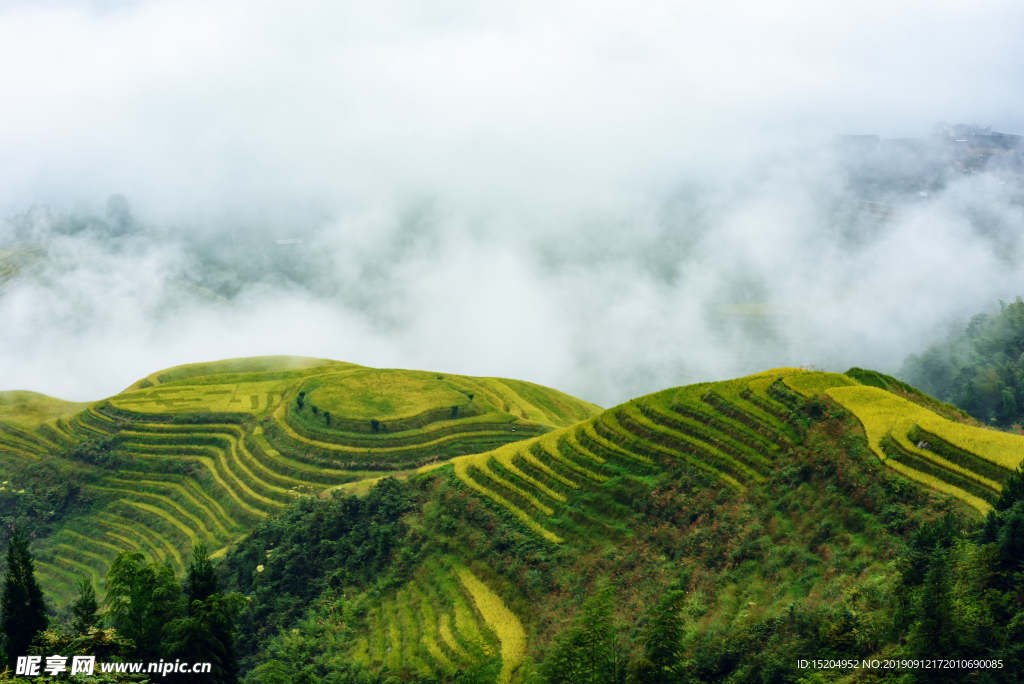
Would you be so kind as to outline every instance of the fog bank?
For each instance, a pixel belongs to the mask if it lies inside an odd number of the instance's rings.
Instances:
[[[8,103],[0,131],[0,249],[29,253],[0,288],[0,389],[31,389],[74,400],[105,397],[158,368],[188,362],[258,354],[305,354],[374,365],[521,378],[553,386],[605,406],[674,384],[721,378],[777,365],[868,366],[889,370],[966,318],[1021,293],[1021,186],[1013,172],[949,170],[924,196],[901,175],[867,191],[832,144],[833,135],[875,133],[886,139],[931,136],[936,121],[977,123],[1010,133],[1023,133],[1020,32],[1024,10],[1010,2],[968,6],[847,2],[822,7],[734,2],[704,8],[654,2],[629,9],[610,3],[335,3],[48,2],[0,4],[0,58],[26,67],[0,72],[0,89]]]

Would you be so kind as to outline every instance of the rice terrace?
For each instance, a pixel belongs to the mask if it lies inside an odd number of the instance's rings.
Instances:
[[[183,573],[194,545],[205,544],[227,581],[250,601],[238,645],[252,681],[288,681],[305,667],[327,673],[358,668],[369,677],[447,681],[471,671],[504,683],[554,678],[557,658],[600,611],[615,616],[618,639],[608,658],[636,681],[653,656],[637,655],[651,605],[675,596],[692,673],[734,672],[743,658],[723,656],[731,640],[748,639],[762,669],[780,643],[875,654],[899,648],[881,625],[893,610],[886,596],[898,576],[896,538],[945,514],[975,524],[1000,505],[1003,486],[1024,460],[1024,437],[995,430],[887,375],[855,368],[843,374],[784,367],[737,379],[666,389],[605,410],[555,390],[515,380],[364,367],[337,361],[299,357],[258,357],[187,365],[153,373],[112,398],[77,404],[26,391],[0,392],[0,498],[6,512],[33,495],[35,508],[52,505],[38,493],[49,471],[75,489],[46,514],[56,522],[40,525],[33,546],[37,574],[57,613],[66,612],[83,576],[102,598],[107,574],[120,551],[134,551]],[[325,523],[330,506],[386,532],[372,561],[362,557],[367,530]],[[295,585],[285,602],[281,587]]]

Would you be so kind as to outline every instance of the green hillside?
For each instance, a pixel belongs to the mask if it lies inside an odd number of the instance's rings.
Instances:
[[[7,285],[33,266],[45,255],[45,247],[40,243],[20,243],[7,245],[0,249],[0,292],[4,289]]]
[[[65,269],[87,264],[90,259],[86,257],[78,258],[64,256],[60,258],[53,258],[49,252],[50,242],[44,241],[10,243],[0,246],[0,295],[13,286],[36,279],[49,267],[58,266]],[[168,278],[164,283],[169,303],[182,303],[197,302],[221,304],[230,304],[228,299],[204,287],[176,278]]]
[[[911,389],[882,390],[847,375],[779,369],[735,380],[670,389],[625,403],[571,426],[483,453],[457,457],[448,465],[413,477],[407,484],[381,482],[360,507],[345,509],[344,499],[290,511],[276,522],[263,523],[227,557],[224,572],[251,601],[239,641],[254,682],[302,675],[354,682],[367,674],[411,680],[471,672],[482,681],[580,681],[584,674],[560,661],[572,638],[572,617],[589,614],[585,598],[613,589],[622,662],[641,663],[645,624],[664,591],[687,590],[683,605],[691,678],[670,681],[796,681],[792,666],[798,657],[885,656],[898,650],[893,596],[904,590],[897,558],[915,543],[914,530],[946,512],[974,525],[996,500],[1002,483],[1024,458],[1024,438],[956,422],[959,413]],[[348,552],[313,559],[301,546],[311,535]],[[366,528],[391,530],[386,537],[374,537]],[[605,671],[594,681],[619,681]]]
[[[152,374],[116,396],[89,404],[74,404],[27,392],[7,392],[0,396],[0,454],[9,486],[0,492],[7,517],[41,517],[40,570],[46,588],[62,602],[70,596],[76,574],[94,577],[97,588],[118,550],[128,548],[169,563],[180,573],[192,545],[201,541],[221,554],[256,522],[277,514],[302,496],[324,496],[332,487],[364,487],[383,475],[400,474],[462,454],[484,451],[571,424],[596,413],[598,408],[553,390],[522,382],[397,370],[377,370],[329,360],[289,357],[258,357],[176,367]],[[32,495],[43,500],[23,504]]]
[[[682,617],[688,681],[798,681],[793,664],[799,657],[887,657],[921,642],[898,631],[916,623],[914,601],[900,613],[893,597],[918,595],[902,559],[917,547],[930,552],[930,522],[948,513],[965,530],[985,524],[994,540],[1009,502],[1002,486],[1024,460],[1024,438],[978,426],[958,411],[884,375],[852,368],[846,375],[782,368],[729,381],[668,389],[603,410],[553,390],[518,381],[361,367],[327,360],[265,357],[184,366],[152,374],[117,396],[82,407],[35,400],[37,408],[3,409],[0,453],[16,494],[0,490],[0,501],[36,495],[34,483],[77,483],[81,491],[41,531],[34,547],[47,593],[61,605],[72,596],[75,576],[91,576],[98,587],[118,550],[135,549],[182,572],[191,545],[202,541],[221,556],[223,579],[250,599],[241,621],[237,647],[250,682],[415,680],[469,677],[471,681],[578,681],[570,653],[594,611],[612,610],[602,658],[615,651],[620,675],[593,681],[636,681],[652,654],[649,636],[662,596],[681,602],[669,611]],[[44,502],[19,514],[32,521]]]

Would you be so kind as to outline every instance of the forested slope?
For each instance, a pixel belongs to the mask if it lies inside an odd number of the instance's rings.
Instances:
[[[1004,426],[1019,425],[1024,418],[1024,300],[1018,297],[1012,304],[1000,303],[999,312],[978,314],[961,330],[957,331],[943,342],[932,345],[921,354],[912,354],[904,362],[900,375],[911,384],[945,401],[952,402],[983,422]]]

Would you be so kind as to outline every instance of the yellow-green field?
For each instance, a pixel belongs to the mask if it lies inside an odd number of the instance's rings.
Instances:
[[[50,419],[69,415],[87,408],[90,404],[86,402],[70,402],[58,399],[34,392],[13,390],[0,392],[0,421],[7,426],[25,430],[33,430],[40,424]]]
[[[991,507],[983,492],[961,482],[965,479],[976,482],[996,494],[998,483],[977,473],[978,468],[954,463],[929,449],[920,448],[908,436],[916,427],[928,434],[928,443],[940,441],[968,455],[982,460],[1008,473],[1019,466],[1024,459],[1024,439],[1018,436],[954,422],[944,418],[915,403],[878,388],[865,386],[844,386],[827,389],[827,395],[858,417],[864,428],[871,448],[880,459],[908,477],[928,486],[955,496],[983,513]],[[882,446],[888,437],[902,449],[893,462]]]
[[[371,610],[367,624],[369,635],[365,642],[359,642],[350,657],[364,662],[371,668],[385,668],[396,673],[406,667],[428,677],[433,673],[450,674],[456,670],[478,662],[498,652],[502,659],[501,680],[508,683],[512,672],[520,665],[525,651],[526,637],[519,619],[507,608],[498,595],[467,568],[447,557],[426,562],[413,579],[391,597],[383,599]]]
[[[74,404],[27,392],[0,392],[0,467],[54,458],[86,471],[85,487],[96,506],[36,544],[40,575],[51,596],[73,597],[76,576],[89,577],[98,585],[119,550],[132,549],[183,572],[192,544],[202,542],[220,556],[256,522],[275,516],[300,497],[323,496],[336,488],[360,495],[381,478],[437,470],[506,510],[536,536],[536,543],[557,545],[587,537],[608,539],[621,533],[621,505],[605,494],[626,479],[642,479],[676,463],[689,465],[737,491],[760,485],[805,434],[807,412],[833,402],[859,419],[872,452],[891,469],[924,486],[950,495],[979,511],[987,511],[1007,474],[1024,460],[1024,438],[948,420],[909,398],[859,383],[846,375],[782,368],[732,380],[667,389],[605,410],[557,391],[518,381],[399,370],[380,370],[320,359],[261,357],[182,366],[152,374],[117,396],[87,404]],[[444,676],[500,653],[502,682],[512,681],[527,649],[527,636],[515,613],[502,601],[501,584],[482,567],[444,554],[423,562],[402,585],[375,600],[365,618],[366,633],[349,656],[375,670]],[[24,487],[0,472],[0,496],[21,496]],[[107,456],[119,458],[116,467],[102,465]]]
[[[396,372],[372,369],[359,369],[313,378],[305,383],[307,401],[318,405],[321,411],[328,411],[336,416],[364,422],[375,418],[385,422],[391,422],[405,418],[412,418],[431,411],[450,410],[454,406],[465,410],[471,403],[468,390],[463,391],[443,375],[412,371]]]
[[[807,372],[786,376],[783,381],[786,386],[804,396],[809,397],[821,394],[827,390],[836,387],[857,386],[858,382],[842,374],[819,372]]]
[[[39,243],[22,243],[6,246],[0,253],[0,290],[20,275],[26,269],[38,261],[46,253],[43,245]]]
[[[556,391],[527,383],[412,371],[371,369],[330,360],[295,357],[260,357],[181,366],[151,374],[114,397],[93,403],[71,403],[30,392],[0,392],[0,455],[24,461],[56,456],[89,471],[85,490],[103,503],[99,510],[51,536],[40,550],[43,580],[68,598],[77,575],[101,578],[119,549],[139,550],[182,571],[192,543],[203,542],[220,554],[253,523],[276,514],[299,496],[325,496],[337,486],[358,493],[386,475],[402,476],[443,463],[456,455],[481,452],[539,435],[598,413],[599,408]],[[130,464],[112,468],[84,464],[74,450],[104,449]],[[368,416],[378,416],[388,428],[373,432]],[[16,481],[0,491],[18,494]],[[402,425],[401,418],[413,418],[413,424]]]

